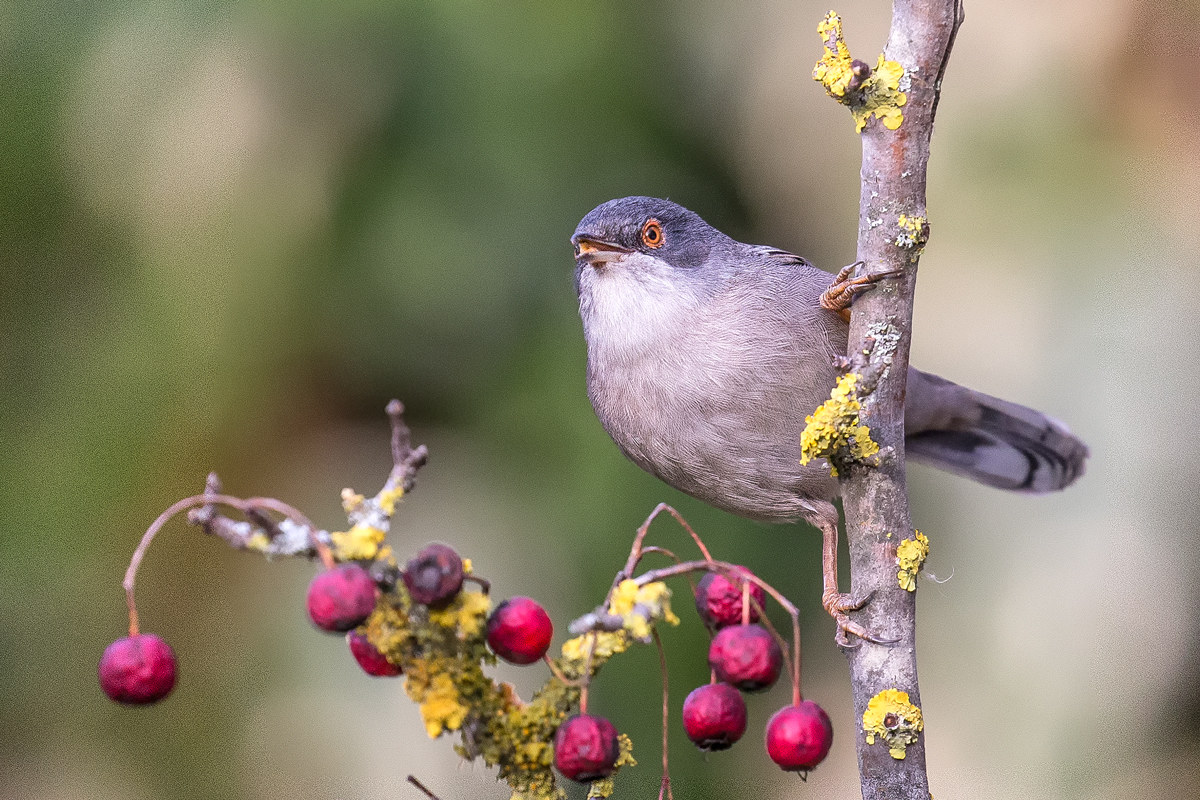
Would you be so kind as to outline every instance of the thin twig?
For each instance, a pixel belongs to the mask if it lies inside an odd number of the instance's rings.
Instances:
[[[432,800],[439,800],[441,799],[430,790],[411,774],[407,776],[407,781]]]
[[[392,430],[391,444],[393,467],[384,488],[385,491],[399,487],[405,494],[414,487],[417,472],[428,461],[428,449],[423,445],[412,447],[410,430],[403,420],[404,406],[398,399],[392,399],[386,407]]]

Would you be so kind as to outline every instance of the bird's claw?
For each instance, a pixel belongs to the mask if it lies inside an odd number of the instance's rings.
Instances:
[[[837,592],[826,592],[822,598],[822,605],[838,625],[838,629],[835,638],[836,643],[843,648],[857,647],[859,644],[852,644],[846,634],[852,634],[862,640],[882,645],[894,644],[900,639],[878,637],[870,633],[859,624],[850,619],[846,612],[860,610],[875,596],[873,591],[861,597]]]
[[[858,268],[864,266],[864,262],[858,261],[842,268],[835,277],[833,281],[820,297],[820,305],[828,310],[843,312],[849,309],[855,297],[870,288],[883,279],[900,275],[902,270],[890,270],[862,275],[856,275]]]

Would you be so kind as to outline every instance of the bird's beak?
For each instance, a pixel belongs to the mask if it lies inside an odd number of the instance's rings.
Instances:
[[[571,240],[574,245],[576,261],[596,266],[615,260],[631,252],[630,249],[613,243],[587,237],[578,233]]]

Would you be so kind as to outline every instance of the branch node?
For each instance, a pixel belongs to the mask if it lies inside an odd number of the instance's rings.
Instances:
[[[899,62],[887,60],[881,53],[874,70],[865,62],[851,57],[843,35],[840,16],[831,11],[818,26],[818,32],[824,43],[824,53],[813,69],[813,79],[821,83],[831,97],[850,108],[855,121],[857,132],[861,132],[873,116],[888,130],[897,130],[905,119],[901,109],[907,102],[906,90],[911,77]]]

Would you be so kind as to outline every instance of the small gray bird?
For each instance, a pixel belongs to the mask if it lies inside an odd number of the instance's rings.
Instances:
[[[836,591],[837,482],[823,461],[801,466],[800,440],[806,417],[828,398],[838,376],[834,357],[846,355],[849,301],[883,276],[852,277],[849,267],[834,278],[797,256],[775,248],[738,243],[674,202],[650,197],[628,197],[601,204],[582,219],[572,237],[576,262],[575,278],[587,349],[588,395],[603,426],[627,458],[673,487],[719,508],[757,520],[780,522],[802,519],[820,528],[824,536],[825,606],[843,630],[866,636],[845,614],[863,603]],[[1044,492],[1065,488],[1083,473],[1088,448],[1058,421],[1031,409],[980,393],[910,368],[905,408],[907,456],[992,486],[1015,491]]]

